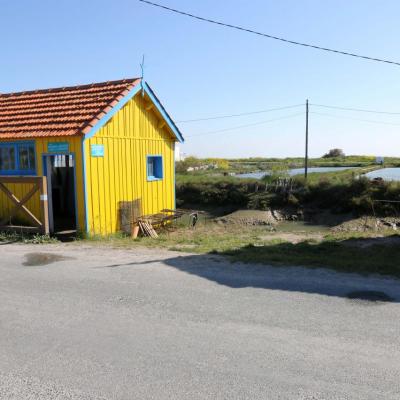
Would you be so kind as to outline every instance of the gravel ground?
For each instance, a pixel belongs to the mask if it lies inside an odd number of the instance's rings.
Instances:
[[[45,245],[0,244],[0,399],[130,399],[300,399],[304,400],[319,399],[400,399],[400,281],[340,274],[332,271],[231,264],[219,257],[184,254],[150,249],[116,250],[79,244]],[[383,292],[390,301],[382,302],[364,301],[353,294],[366,291]]]

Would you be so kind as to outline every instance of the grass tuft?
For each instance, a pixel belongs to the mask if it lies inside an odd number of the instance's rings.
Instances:
[[[8,232],[0,231],[0,242],[18,242],[28,244],[45,244],[58,243],[57,239],[48,235],[42,235],[37,233],[35,234],[28,234],[13,232]]]

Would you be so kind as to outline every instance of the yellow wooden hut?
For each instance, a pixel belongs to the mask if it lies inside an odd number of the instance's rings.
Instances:
[[[148,84],[140,79],[126,79],[86,85],[6,94],[0,94],[0,182],[7,189],[0,192],[0,217],[6,220],[15,201],[11,197],[21,200],[32,190],[27,179],[7,184],[7,177],[18,177],[47,176],[48,219],[51,231],[74,229],[102,235],[111,234],[121,229],[121,205],[136,202],[141,205],[141,214],[152,214],[164,209],[175,209],[175,192],[174,151],[176,142],[183,142],[183,136]],[[42,199],[38,193],[27,200],[25,205],[37,219],[41,219],[40,206]],[[25,214],[20,212],[12,218],[25,218]]]

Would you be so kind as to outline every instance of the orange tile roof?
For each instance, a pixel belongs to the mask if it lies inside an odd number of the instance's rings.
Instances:
[[[50,89],[4,94],[0,94],[0,138],[14,139],[25,138],[67,136],[81,135],[89,132],[92,127],[107,113],[134,87],[140,83],[140,78],[135,78],[85,85]]]

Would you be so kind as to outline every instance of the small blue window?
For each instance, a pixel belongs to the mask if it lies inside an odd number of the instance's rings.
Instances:
[[[35,148],[33,142],[15,142],[11,143],[0,143],[0,175],[36,175],[35,160]]]
[[[150,181],[159,180],[163,179],[163,167],[162,156],[147,156],[147,180]]]

